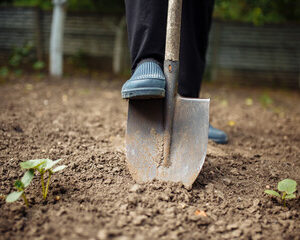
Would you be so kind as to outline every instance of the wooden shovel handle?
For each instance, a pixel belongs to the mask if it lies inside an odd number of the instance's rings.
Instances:
[[[181,20],[182,6],[182,0],[169,0],[168,7],[167,28],[166,37],[165,56],[165,60],[178,61],[179,61],[180,41]]]

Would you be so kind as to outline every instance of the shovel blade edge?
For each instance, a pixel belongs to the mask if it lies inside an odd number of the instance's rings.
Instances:
[[[171,145],[170,158],[170,166],[163,168],[163,138],[164,134],[163,121],[163,100],[147,100],[129,101],[126,140],[126,157],[129,169],[132,176],[137,182],[146,182],[155,179],[166,181],[179,182],[183,183],[186,187],[190,187],[196,179],[204,163],[207,149],[209,120],[209,99],[199,99],[185,98],[178,96],[176,99]]]

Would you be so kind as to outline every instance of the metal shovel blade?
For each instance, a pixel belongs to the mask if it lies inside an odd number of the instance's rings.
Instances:
[[[203,165],[206,154],[208,138],[209,116],[209,99],[204,99],[184,98],[177,95],[175,107],[170,155],[170,165],[167,167],[163,167],[163,135],[164,137],[163,114],[164,104],[163,100],[129,100],[128,119],[127,123],[126,146],[127,161],[131,175],[138,182],[146,182],[155,179],[166,181],[179,182],[183,183],[187,187],[191,187],[193,183],[196,179]]]

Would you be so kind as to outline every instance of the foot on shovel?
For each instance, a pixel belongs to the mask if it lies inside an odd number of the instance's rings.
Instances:
[[[130,79],[126,81],[122,88],[121,94],[123,99],[144,99],[161,98],[165,98],[165,87],[166,81],[165,76],[161,68],[158,63],[154,60],[150,59],[147,59],[140,62],[137,67],[134,73]]]

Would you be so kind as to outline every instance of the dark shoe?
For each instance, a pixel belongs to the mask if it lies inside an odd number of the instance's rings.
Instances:
[[[228,139],[227,134],[223,131],[215,128],[210,125],[209,124],[208,138],[212,140],[218,144],[226,144],[228,143]]]
[[[130,79],[126,81],[121,90],[123,100],[124,99],[140,99],[161,98],[165,98],[165,77],[163,72],[161,68],[156,61],[149,60],[145,60],[140,63],[137,67],[134,73]]]

